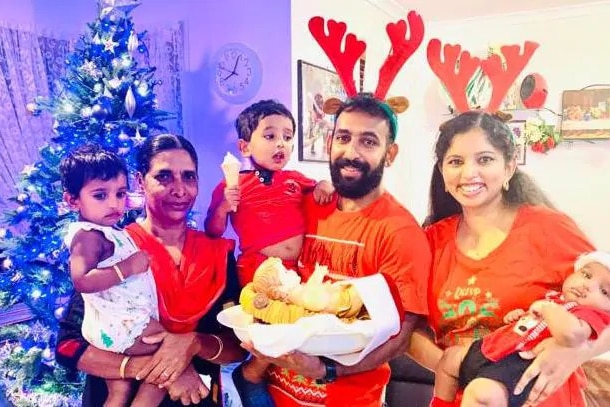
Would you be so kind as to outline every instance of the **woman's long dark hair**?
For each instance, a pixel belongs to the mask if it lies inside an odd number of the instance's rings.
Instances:
[[[445,185],[441,170],[442,162],[456,135],[464,133],[479,127],[487,136],[489,142],[497,149],[501,151],[506,162],[515,159],[516,147],[511,130],[499,116],[483,112],[470,111],[461,114],[445,123],[441,126],[435,147],[435,161],[430,185],[429,212],[423,225],[426,226],[448,217],[462,212],[461,206],[450,193],[445,190]],[[552,204],[545,194],[536,184],[531,177],[517,168],[514,174],[510,179],[508,191],[502,189],[503,201],[507,206],[517,207],[523,204],[542,205],[553,208]]]

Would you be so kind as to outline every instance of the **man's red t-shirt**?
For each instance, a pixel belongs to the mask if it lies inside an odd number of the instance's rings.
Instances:
[[[329,205],[318,206],[307,196],[305,203],[305,211],[307,219],[305,240],[301,256],[301,273],[304,279],[308,278],[317,263],[327,266],[331,272],[358,278],[382,272],[396,284],[404,310],[416,314],[426,315],[428,309],[426,297],[430,264],[430,252],[424,233],[413,216],[388,193],[384,193],[374,202],[358,212],[343,212],[338,209],[336,200]],[[316,384],[315,381],[279,368],[272,369],[269,376],[270,391],[277,406],[284,407],[307,405],[323,405],[333,407],[379,407],[384,386],[388,383],[390,374],[389,366],[385,364],[373,370],[359,374],[338,377],[336,382],[325,385]]]

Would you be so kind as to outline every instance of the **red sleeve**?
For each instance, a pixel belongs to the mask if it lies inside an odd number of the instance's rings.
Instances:
[[[405,311],[421,315],[428,315],[428,307],[427,294],[429,274],[431,265],[431,257],[429,245],[423,230],[416,223],[412,226],[406,226],[392,232],[380,247],[379,272],[391,278],[397,286],[402,304]]]
[[[389,289],[390,293],[397,308],[401,321],[401,323],[404,319],[403,317],[405,313],[403,302],[401,298],[400,291],[393,278],[385,273],[380,273],[383,277]]]
[[[574,263],[578,256],[584,253],[594,250],[594,247],[588,239],[572,219],[565,214],[550,210],[546,209],[539,209],[540,212],[545,211],[547,215],[540,216],[535,219],[531,219],[533,223],[539,222],[542,226],[538,244],[543,245],[542,249],[542,253],[546,252],[545,265],[545,269],[558,274],[558,281],[563,281],[570,274],[574,271]]]
[[[337,207],[338,195],[335,193],[330,203],[323,205],[317,203],[312,194],[306,194],[303,199],[301,206],[306,220],[306,233],[316,230],[316,224],[319,219],[328,217]]]
[[[456,225],[457,219],[456,215],[437,222],[424,228],[425,235],[429,243],[432,255],[434,256],[438,249],[442,249],[447,242],[448,241],[455,238]]]
[[[596,339],[607,326],[610,325],[610,313],[601,310],[593,307],[587,306],[582,306],[580,305],[573,308],[573,309],[569,311],[579,318],[587,323],[591,326],[592,332],[590,339]]]
[[[431,307],[435,308],[440,291],[452,269],[452,266],[446,262],[451,256],[443,256],[447,243],[456,238],[455,236],[457,217],[453,216],[437,222],[425,228],[425,234],[429,244],[431,255],[431,267],[428,291],[428,300]]]
[[[317,181],[313,179],[307,177],[301,173],[297,171],[290,171],[290,177],[294,179],[294,181],[298,183],[305,194],[306,193],[311,192],[315,187],[317,183]]]
[[[223,179],[214,189],[211,198],[207,213],[207,216],[210,216],[211,212],[217,208],[224,198],[224,190],[226,186],[226,184],[224,180]]]

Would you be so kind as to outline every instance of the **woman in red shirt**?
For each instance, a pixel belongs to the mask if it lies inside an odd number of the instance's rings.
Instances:
[[[510,129],[498,117],[482,112],[466,112],[452,119],[441,127],[435,150],[436,159],[430,189],[430,212],[426,222],[426,231],[431,247],[433,258],[429,295],[429,323],[437,335],[435,344],[418,334],[412,342],[413,356],[428,367],[434,368],[441,356],[440,348],[458,344],[467,344],[502,326],[504,314],[513,309],[524,308],[550,290],[559,290],[565,277],[573,271],[573,263],[578,255],[593,249],[592,245],[569,217],[557,211],[529,177],[518,169],[515,158],[516,146]],[[581,390],[585,382],[579,370],[542,405],[556,407],[585,406]]]

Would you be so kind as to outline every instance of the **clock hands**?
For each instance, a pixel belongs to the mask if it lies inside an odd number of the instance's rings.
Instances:
[[[235,64],[232,71],[221,66],[220,69],[230,73],[229,75],[222,79],[225,81],[233,76],[237,76],[239,75],[236,71],[241,55],[238,55],[237,60],[236,58]]]
[[[224,71],[229,72],[229,75],[221,79],[224,81],[225,81],[231,77],[234,76],[235,76],[239,75],[235,72],[225,68],[221,66],[220,65],[219,69]]]
[[[241,55],[238,55],[238,56],[235,63],[233,70],[233,73],[236,74],[236,69],[239,63],[239,61],[241,57]]]
[[[231,72],[227,77],[223,78],[223,81],[225,81],[233,76],[237,76],[237,73],[233,72]]]
[[[239,43],[227,43],[219,48],[211,60],[212,64],[209,68],[215,90],[221,98],[230,103],[236,103],[246,101],[257,93],[261,85],[262,64],[259,58],[255,52],[243,44]]]

